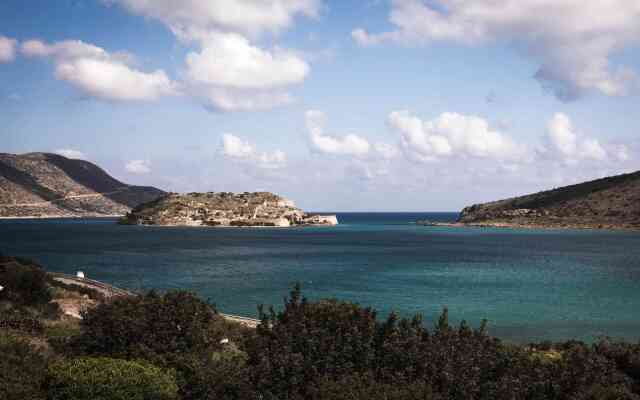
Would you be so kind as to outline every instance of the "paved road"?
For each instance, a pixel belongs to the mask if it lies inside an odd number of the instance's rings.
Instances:
[[[110,195],[116,194],[131,189],[128,187],[123,187],[117,190],[109,192],[87,194],[77,195],[71,195],[58,198],[48,201],[29,203],[0,204],[0,207],[37,207],[50,205],[52,203],[73,199],[89,198],[98,197],[104,197]]]

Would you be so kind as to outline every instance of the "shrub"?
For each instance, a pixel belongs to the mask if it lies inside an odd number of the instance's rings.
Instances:
[[[319,381],[316,386],[310,389],[310,393],[307,398],[314,400],[350,400],[355,399],[378,400],[445,400],[445,398],[433,392],[430,386],[421,381],[411,382],[397,381],[393,383],[381,383],[377,381],[370,375],[354,375],[341,378],[337,380],[331,380],[324,378]]]
[[[284,311],[278,313],[262,314],[263,321],[247,348],[253,386],[265,398],[291,399],[306,398],[331,399],[354,398],[391,399],[395,398],[490,399],[555,399],[564,400],[604,398],[637,399],[640,346],[615,346],[603,343],[592,347],[571,341],[558,350],[547,344],[543,345],[550,357],[526,347],[507,345],[487,335],[484,326],[474,331],[463,322],[456,328],[450,326],[446,309],[441,315],[433,332],[425,328],[420,317],[401,319],[393,313],[383,322],[376,321],[374,310],[329,299],[312,304],[304,299],[297,287],[285,303]]]
[[[246,365],[246,354],[236,350],[217,352],[210,355],[192,354],[184,357],[179,360],[177,367],[180,371],[180,394],[184,400],[241,400],[258,398],[251,385],[249,370]]]
[[[46,370],[46,360],[30,345],[25,341],[12,336],[0,333],[0,399],[7,400],[33,400],[44,399],[45,394],[42,388],[42,383],[44,379]]]
[[[0,283],[4,288],[0,293],[0,300],[9,301],[20,306],[40,306],[48,303],[51,299],[48,288],[46,272],[38,265],[32,262],[26,260],[9,257],[0,257]]]
[[[130,359],[145,359],[164,366],[170,365],[171,360],[178,356],[194,352],[207,353],[220,347],[219,342],[225,332],[216,331],[216,326],[225,323],[212,306],[188,292],[170,292],[164,295],[159,295],[154,292],[150,292],[144,296],[120,298],[108,303],[101,304],[85,313],[81,325],[81,334],[77,339],[76,344],[81,352],[91,355],[108,355],[112,357]]]
[[[375,358],[376,324],[376,315],[374,311],[353,304],[329,300],[309,304],[301,295],[299,287],[296,287],[282,312],[268,316],[261,312],[262,323],[257,329],[257,337],[249,346],[249,363],[252,368],[254,382],[259,391],[282,397],[295,396],[309,383],[322,377],[335,378],[345,375],[367,371],[373,367]]]
[[[47,391],[49,400],[170,400],[178,398],[178,391],[174,373],[164,371],[146,362],[130,361],[107,358],[77,358],[53,363],[49,366],[47,376]]]

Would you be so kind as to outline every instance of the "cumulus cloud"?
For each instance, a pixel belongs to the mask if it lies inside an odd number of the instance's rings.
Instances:
[[[456,113],[443,113],[434,120],[424,121],[405,110],[392,112],[388,117],[388,122],[391,127],[400,132],[402,148],[409,158],[420,161],[433,161],[443,157],[460,156],[506,160],[522,159],[526,154],[526,149],[502,133],[491,128],[486,120],[476,116],[469,116]]]
[[[395,158],[400,155],[400,151],[397,146],[391,144],[379,142],[374,144],[373,148],[378,155],[384,159],[390,160]]]
[[[535,77],[543,86],[551,90],[562,100],[573,100],[588,91],[596,91],[610,96],[623,95],[638,87],[638,75],[628,67],[611,65],[610,58],[617,52],[640,41],[640,2],[624,0],[479,0],[475,1],[441,0],[430,2],[423,0],[393,0],[390,20],[397,28],[391,31],[371,34],[361,28],[355,29],[351,35],[359,44],[367,46],[387,41],[406,43],[428,43],[438,41],[450,41],[473,46],[495,42],[514,43],[525,49],[526,53],[541,63]]]
[[[186,59],[186,75],[189,87],[201,98],[209,108],[219,111],[244,111],[263,110],[287,104],[293,101],[292,97],[283,90],[284,87],[300,83],[306,78],[310,69],[308,64],[291,51],[280,49],[269,51],[252,45],[247,38],[235,33],[218,33],[210,33],[201,43],[203,48],[198,52],[190,52]]]
[[[289,51],[283,50],[267,51],[251,45],[247,38],[234,33],[216,33],[207,36],[201,52],[191,52],[186,56],[187,74],[191,81],[217,86],[241,89],[268,89],[298,83],[304,80],[310,70],[308,64]]]
[[[116,3],[133,13],[161,21],[183,42],[195,42],[200,47],[195,51],[188,52],[185,62],[185,87],[190,94],[201,100],[208,110],[224,112],[264,110],[288,104],[294,100],[283,88],[300,83],[308,76],[310,66],[298,53],[277,47],[270,49],[262,48],[251,43],[250,38],[255,38],[265,32],[276,34],[289,27],[297,16],[316,17],[321,7],[321,0],[189,0],[177,2],[170,0],[105,0],[109,3]]]
[[[151,162],[147,160],[131,160],[125,164],[125,169],[129,172],[133,174],[147,174],[151,172]]]
[[[310,138],[310,142],[314,150],[321,153],[357,156],[364,156],[368,154],[371,146],[365,138],[354,134],[348,134],[344,136],[330,136],[325,134],[324,130],[326,123],[326,116],[323,112],[316,110],[310,110],[305,113],[305,119],[306,125]]]
[[[77,150],[71,149],[58,149],[54,151],[54,153],[65,157],[71,159],[80,159],[85,160],[87,159],[86,155],[82,152]]]
[[[290,26],[297,15],[315,17],[319,12],[322,0],[186,0],[178,2],[174,0],[104,0],[108,3],[118,3],[133,13],[158,20],[169,26],[173,32],[184,37],[191,37],[215,30],[236,32],[250,36],[255,36],[264,32],[277,33]]]
[[[556,113],[549,121],[547,127],[547,137],[551,147],[551,151],[558,156],[564,161],[569,164],[575,163],[581,160],[591,160],[602,161],[608,158],[607,152],[597,139],[582,137],[576,133],[572,123],[569,117],[562,113]],[[616,157],[622,159],[628,156],[623,148],[622,153],[618,153],[623,157]]]
[[[0,36],[0,63],[5,63],[13,61],[15,58],[15,51],[17,43],[16,40],[4,36]]]
[[[64,80],[88,95],[99,99],[111,101],[136,101],[155,100],[163,96],[177,94],[177,85],[169,79],[164,71],[160,70],[148,73],[137,70],[131,66],[131,56],[125,53],[110,53],[97,46],[79,41],[64,41],[51,44],[47,44],[38,40],[31,40],[23,43],[21,50],[24,55],[31,57],[52,57],[55,62],[55,75],[57,79]]]
[[[279,169],[286,166],[286,155],[283,151],[277,150],[270,152],[260,152],[249,142],[229,133],[225,133],[222,137],[222,152],[224,156],[234,160],[248,163],[262,169]]]

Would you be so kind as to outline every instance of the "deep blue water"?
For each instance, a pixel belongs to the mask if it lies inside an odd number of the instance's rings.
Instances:
[[[304,294],[311,298],[336,297],[376,308],[383,315],[394,309],[407,317],[420,311],[431,325],[443,306],[448,306],[452,320],[464,319],[476,326],[483,317],[488,319],[491,333],[508,340],[522,342],[547,339],[556,340],[573,338],[588,340],[604,335],[636,341],[640,338],[640,233],[595,231],[509,230],[505,229],[424,227],[410,223],[419,219],[454,220],[456,213],[338,213],[341,226],[310,228],[188,228],[119,226],[112,220],[0,220],[0,253],[33,258],[52,271],[72,273],[82,269],[89,277],[127,288],[190,289],[211,300],[224,312],[255,317],[258,303],[278,305],[296,281],[302,282]]]

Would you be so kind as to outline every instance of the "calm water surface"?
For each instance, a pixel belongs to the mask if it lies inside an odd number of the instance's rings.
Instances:
[[[277,229],[184,228],[119,226],[112,220],[0,220],[0,253],[33,258],[52,271],[71,273],[82,269],[89,277],[127,288],[190,289],[209,299],[225,312],[255,317],[258,303],[279,305],[291,286],[298,281],[303,284],[304,295],[311,298],[336,297],[376,308],[383,314],[395,310],[406,316],[421,312],[431,324],[443,306],[448,306],[453,320],[465,319],[476,326],[482,318],[488,318],[491,333],[505,339],[520,342],[548,339],[557,340],[573,338],[588,340],[604,335],[636,341],[640,338],[640,234],[621,232],[518,230],[428,227],[417,226],[410,222],[425,218],[444,221],[456,219],[452,213],[338,213],[341,225],[336,227]]]

